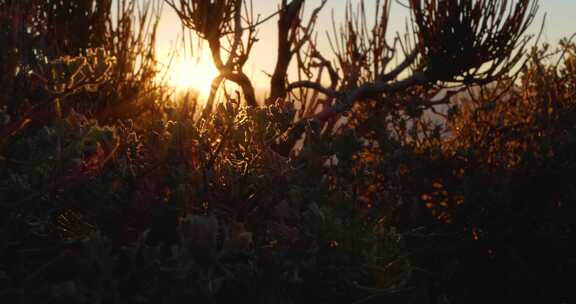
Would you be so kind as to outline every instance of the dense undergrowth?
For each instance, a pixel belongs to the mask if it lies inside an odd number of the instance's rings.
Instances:
[[[518,79],[502,77],[501,81],[456,96],[439,125],[424,108],[416,105],[400,111],[376,109],[371,102],[353,107],[342,127],[331,133],[323,132],[321,123],[307,122],[302,145],[287,158],[274,149],[293,124],[295,104],[288,98],[263,107],[245,107],[237,95],[222,99],[208,117],[201,117],[198,103],[189,96],[176,98],[166,86],[156,81],[157,68],[154,55],[155,16],[151,10],[138,19],[136,6],[122,7],[115,23],[107,6],[80,7],[81,1],[60,2],[43,7],[33,0],[16,5],[0,0],[0,298],[11,303],[228,303],[241,300],[252,303],[480,303],[496,301],[570,303],[570,278],[576,268],[573,248],[576,150],[576,45],[566,39],[555,51],[547,47],[533,50]],[[66,10],[70,7],[81,16],[92,16],[93,23],[57,15]]]

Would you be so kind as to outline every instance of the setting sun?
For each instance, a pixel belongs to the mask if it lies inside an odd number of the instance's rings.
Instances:
[[[197,58],[183,57],[174,60],[168,72],[168,83],[180,91],[193,90],[198,92],[200,98],[207,98],[209,94],[212,80],[218,75],[218,71],[211,62],[208,54],[204,53],[203,55]]]
[[[0,297],[1,303],[144,303],[440,303],[576,303],[573,281],[576,273],[576,211],[576,32],[576,0],[43,0],[0,0]]]

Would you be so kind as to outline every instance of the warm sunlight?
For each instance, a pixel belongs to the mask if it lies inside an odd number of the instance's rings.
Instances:
[[[168,83],[179,91],[194,90],[198,92],[200,98],[203,99],[207,98],[209,94],[212,80],[218,75],[218,70],[214,67],[208,54],[203,52],[203,55],[197,58],[192,58],[188,56],[176,58],[172,63],[169,71],[168,72]]]
[[[576,32],[576,0],[4,0],[0,0],[0,299],[0,303],[251,303],[523,303],[576,304],[573,281],[576,267],[576,157]]]

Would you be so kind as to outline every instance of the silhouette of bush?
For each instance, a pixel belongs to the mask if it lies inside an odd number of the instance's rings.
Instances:
[[[214,57],[221,76],[215,80],[216,88],[225,80],[237,83],[241,92],[226,94],[203,109],[191,94],[175,98],[168,87],[155,79],[158,71],[154,48],[159,2],[152,2],[140,15],[136,1],[122,0],[114,17],[110,1],[0,1],[0,298],[13,302],[112,303],[204,302],[319,303],[476,303],[492,301],[564,303],[572,300],[568,292],[573,265],[574,145],[576,45],[565,39],[556,51],[547,46],[530,51],[526,65],[521,63],[528,40],[522,36],[535,14],[535,2],[524,0],[506,10],[506,1],[410,1],[416,23],[414,41],[407,40],[405,58],[396,68],[386,68],[398,54],[389,48],[385,38],[390,1],[383,1],[373,33],[365,33],[366,15],[349,7],[344,26],[333,39],[337,62],[332,64],[319,53],[311,39],[314,19],[324,4],[314,11],[308,27],[302,25],[303,0],[282,1],[278,26],[288,52],[280,54],[271,83],[271,97],[258,106],[242,68],[256,39],[257,20],[243,18],[238,1],[168,1],[186,24],[210,42],[210,52],[217,55],[224,47],[214,39],[227,38],[237,48],[228,61]],[[309,78],[289,83],[286,73],[293,56],[307,54],[299,58],[298,69]],[[486,28],[485,18],[500,16],[505,25],[489,27],[478,36],[468,37],[474,27]],[[315,80],[315,69],[329,72],[330,86]],[[208,21],[202,13],[215,8],[223,15]],[[454,48],[445,41],[466,37]],[[442,70],[442,65],[456,60],[451,70]],[[457,91],[450,91],[448,82],[457,82]],[[443,23],[453,30],[440,30]]]

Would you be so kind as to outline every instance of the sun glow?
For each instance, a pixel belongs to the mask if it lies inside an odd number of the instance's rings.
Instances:
[[[209,55],[205,54],[197,58],[192,58],[188,57],[175,59],[172,63],[168,72],[168,83],[179,91],[186,91],[190,90],[195,91],[198,93],[200,99],[206,99],[209,95],[212,80],[218,76],[218,71],[211,61]]]

